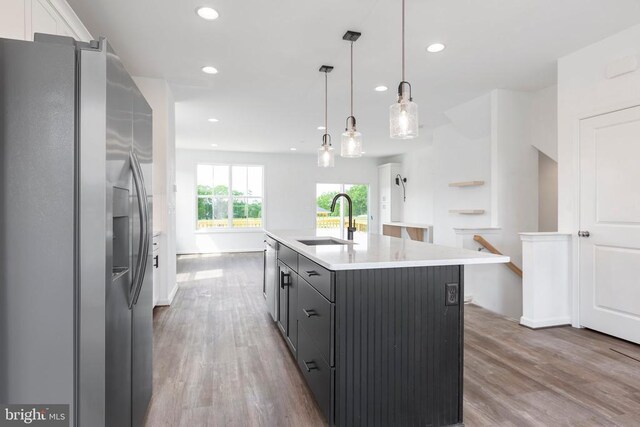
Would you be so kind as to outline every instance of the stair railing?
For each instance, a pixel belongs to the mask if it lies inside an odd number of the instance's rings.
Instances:
[[[480,235],[474,235],[474,240],[485,248],[493,254],[500,255],[504,255],[498,250],[490,243]],[[523,276],[522,270],[512,262],[508,262],[510,263],[505,264],[508,268],[512,270],[513,272],[521,277]]]

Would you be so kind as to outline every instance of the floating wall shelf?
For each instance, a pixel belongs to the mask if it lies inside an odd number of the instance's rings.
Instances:
[[[481,209],[458,209],[456,210],[449,210],[449,213],[455,214],[470,215],[481,215],[485,213],[485,210]]]
[[[485,181],[468,181],[464,182],[454,182],[449,184],[450,187],[466,187],[479,186],[484,185]]]

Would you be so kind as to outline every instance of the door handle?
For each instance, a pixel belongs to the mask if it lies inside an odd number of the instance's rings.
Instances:
[[[305,271],[306,274],[310,277],[316,276],[320,276],[320,275],[317,271],[311,270],[313,271]]]
[[[129,296],[129,308],[133,308],[134,302],[135,294],[139,285],[142,266],[144,247],[143,237],[146,232],[144,225],[145,221],[146,221],[142,198],[141,199],[142,191],[139,176],[139,170],[137,166],[137,159],[133,151],[130,151],[129,155],[130,165],[134,187],[135,187],[138,205],[138,211],[140,218],[140,227],[139,231],[140,235],[140,239],[138,245],[138,257]]]
[[[578,231],[578,236],[581,237],[586,237],[586,238],[590,237],[590,232],[588,231]]]
[[[133,156],[136,164],[141,190],[141,202],[144,209],[144,233],[143,246],[142,269],[140,273],[139,280],[134,296],[133,304],[136,305],[139,298],[146,274],[146,268],[149,254],[150,244],[150,235],[149,231],[150,225],[150,217],[148,203],[148,195],[146,189],[146,185],[141,165],[136,154],[132,151]]]
[[[157,254],[154,258],[154,268],[158,268],[159,266],[159,257]]]
[[[281,276],[280,285],[283,290],[285,287],[286,286],[291,286],[291,274],[287,273],[281,272]],[[286,282],[285,280],[286,278]]]
[[[311,372],[313,370],[319,370],[316,363],[317,362],[311,361],[308,362],[303,360],[303,363],[307,372]]]
[[[311,309],[303,309],[304,314],[308,317],[317,316],[318,316],[317,312],[315,310]]]
[[[143,285],[146,272],[147,260],[149,253],[150,242],[149,235],[149,220],[148,197],[141,166],[136,154],[132,150],[130,153],[131,168],[133,173],[133,178],[137,193],[140,217],[140,237],[139,250],[138,267],[134,275],[133,294],[128,308],[132,308],[137,302]]]

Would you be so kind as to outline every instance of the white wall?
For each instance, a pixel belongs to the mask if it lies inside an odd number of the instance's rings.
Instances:
[[[538,232],[553,232],[558,230],[558,163],[539,151],[538,184]]]
[[[579,226],[579,123],[580,119],[634,106],[640,105],[640,69],[608,80],[606,72],[608,65],[618,60],[628,57],[638,58],[640,51],[640,25],[637,25],[560,59],[558,65],[558,164],[559,200],[558,213],[559,231],[573,234],[572,251],[572,321],[574,326],[579,326],[578,298],[579,294],[578,259],[578,241],[575,236]]]
[[[517,264],[522,265],[522,251],[519,232],[538,230],[538,150],[531,144],[540,140],[547,151],[552,150],[556,139],[547,131],[556,127],[555,116],[547,111],[556,111],[555,87],[532,93],[496,90],[449,110],[446,114],[451,123],[434,129],[431,146],[419,147],[406,154],[382,160],[400,162],[408,179],[407,200],[405,204],[403,221],[431,222],[434,227],[434,243],[478,249],[478,245],[473,240],[473,234],[481,234]],[[489,309],[516,319],[520,318],[522,307],[521,279],[504,265],[467,267],[465,275],[466,294],[473,297],[474,302]],[[450,187],[451,182],[485,180],[484,186],[466,188]],[[483,215],[463,215],[449,213],[453,209],[485,209]],[[454,229],[471,229],[460,237]]]
[[[456,107],[446,112],[452,123],[438,127],[432,133],[429,144],[417,146],[408,153],[381,160],[381,163],[394,162],[402,163],[403,176],[407,177],[407,199],[404,205],[402,221],[434,225],[434,243],[455,246],[456,240],[454,227],[487,227],[490,223],[489,215],[491,196],[490,182],[491,176],[490,124],[491,117],[490,98],[487,94]],[[449,187],[450,182],[485,180],[484,186],[464,188]],[[448,213],[452,209],[483,209],[488,212],[484,215],[471,216]]]
[[[3,0],[2,7],[2,12],[0,15],[0,37],[6,38],[26,40],[27,38],[25,34],[25,0]]]
[[[406,201],[403,202],[402,217],[402,221],[421,224],[433,224],[433,207],[434,197],[433,197],[435,173],[432,162],[433,158],[432,152],[434,146],[427,146],[411,152],[411,154],[403,155],[400,159],[402,166],[402,176],[407,178],[406,189]]]
[[[478,139],[470,139],[464,136],[452,125],[446,125],[434,130],[434,159],[433,166],[435,175],[434,186],[434,243],[455,246],[456,240],[454,228],[465,227],[479,228],[490,226],[491,163],[490,139],[488,135]],[[473,187],[449,187],[450,182],[477,181],[485,181],[485,185]],[[486,212],[481,215],[465,215],[449,212],[453,209],[482,209]]]
[[[187,150],[177,149],[177,250],[178,254],[259,250],[263,250],[264,233],[259,230],[253,231],[219,231],[199,232],[195,231],[196,215],[196,168],[198,163],[264,165],[265,198],[264,205],[266,220],[265,226],[269,229],[315,229],[316,207],[316,183],[370,184],[370,215],[374,218],[370,225],[370,230],[377,230],[377,161],[366,157],[358,159],[344,159],[337,157],[335,168],[327,169],[317,168],[315,155],[295,154],[269,154],[255,153]]]
[[[538,158],[539,162],[538,173],[538,231],[543,232],[558,231],[558,167],[557,163],[558,155],[558,113],[557,102],[558,86],[554,85],[533,94],[530,119],[531,133],[531,143],[539,152]]]
[[[557,86],[554,85],[533,93],[530,119],[531,121],[531,144],[541,152],[550,158],[557,162],[558,155],[557,153],[558,149],[557,144],[558,136],[557,115],[558,111],[557,104]]]
[[[7,38],[25,40],[33,40],[33,34],[37,32],[58,35],[69,36],[81,41],[90,41],[91,35],[65,0],[2,0],[0,10],[0,38]]]
[[[153,178],[153,228],[154,232],[160,232],[159,271],[160,283],[154,285],[154,298],[156,303],[162,305],[170,304],[177,289],[176,274],[176,242],[175,193],[174,189],[175,179],[175,104],[173,95],[166,81],[161,79],[138,77],[133,78],[153,111],[153,149],[154,153]]]
[[[519,233],[526,231],[537,231],[538,225],[538,150],[532,146],[533,123],[532,119],[534,93],[497,90],[492,92],[491,159],[491,173],[492,225],[500,229],[495,235],[486,239],[503,253],[509,256],[516,265],[522,266],[522,246]],[[497,266],[468,267],[464,278],[474,302],[493,311],[515,319],[522,317],[522,279],[504,266]]]
[[[401,165],[401,175],[407,178],[406,189],[406,201],[401,200],[400,221],[407,222],[432,225],[434,221],[434,191],[435,185],[434,181],[436,176],[434,169],[433,158],[433,143],[419,147],[406,154],[384,158],[379,160],[379,164],[393,163],[397,163]]]
[[[538,152],[531,144],[532,127],[530,119],[532,112],[532,100],[534,96],[530,93],[498,90],[493,92],[495,109],[492,143],[497,149],[497,157],[492,157],[493,167],[498,181],[494,183],[497,193],[498,221],[495,225],[501,228],[504,236],[501,250],[512,258],[513,263],[522,266],[522,246],[519,232],[537,231],[538,225]]]

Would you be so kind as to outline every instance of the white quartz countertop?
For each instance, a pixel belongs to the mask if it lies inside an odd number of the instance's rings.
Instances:
[[[332,245],[310,246],[298,241],[307,240],[329,238],[326,234],[326,230],[266,230],[267,235],[330,270],[349,270],[457,265],[508,263],[511,259],[507,256],[501,256],[460,248],[438,245],[405,239],[366,233],[356,233],[354,241],[344,245]]]

